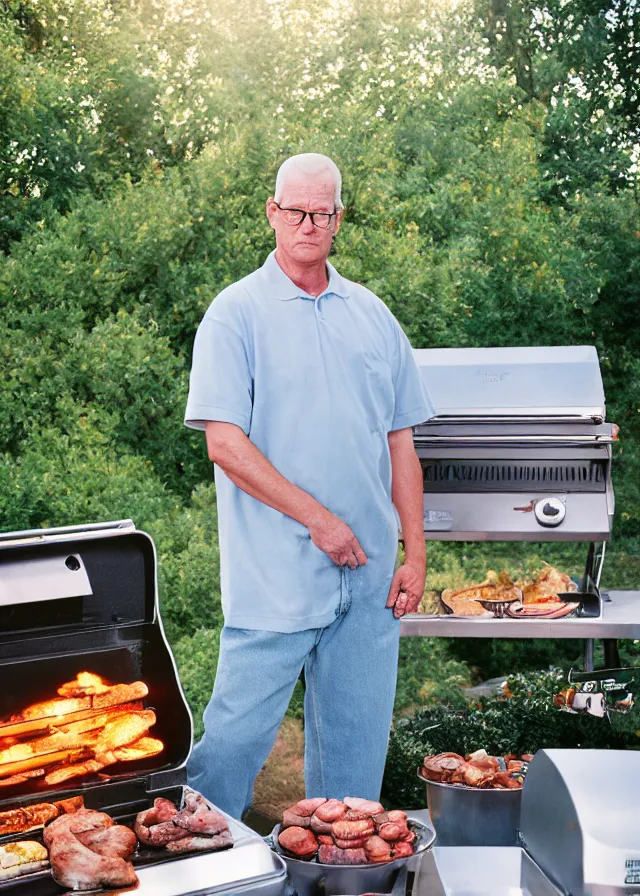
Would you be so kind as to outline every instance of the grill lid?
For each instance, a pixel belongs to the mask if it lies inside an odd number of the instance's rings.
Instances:
[[[559,347],[516,347],[416,349],[415,356],[435,410],[435,418],[453,419],[474,417],[483,419],[494,418],[499,420],[550,417],[556,420],[602,422],[605,418],[605,398],[597,353],[594,346],[563,346]]]
[[[11,805],[28,793],[44,798],[48,793],[98,786],[107,777],[110,786],[118,780],[142,779],[152,784],[169,774],[183,776],[192,741],[192,720],[158,613],[157,599],[156,552],[152,539],[128,520],[112,523],[1,534],[0,541],[0,673],[4,686],[0,692],[0,719],[6,720],[29,705],[56,698],[56,688],[87,670],[116,685],[144,681],[150,693],[142,700],[144,710],[153,709],[157,718],[148,735],[164,742],[162,753],[106,765],[99,775],[71,778],[61,784],[49,784],[40,776],[0,788],[0,805]],[[33,739],[51,733],[45,725],[38,727]]]

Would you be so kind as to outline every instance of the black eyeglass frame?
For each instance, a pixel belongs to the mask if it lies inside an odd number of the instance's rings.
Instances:
[[[302,215],[301,220],[294,224],[285,221],[286,225],[296,227],[301,226],[307,216],[309,216],[313,226],[320,228],[318,229],[329,230],[331,223],[331,218],[337,216],[339,210],[335,209],[332,213],[322,212],[311,212],[295,208],[285,208],[280,206],[279,203],[273,200],[274,204],[280,211],[287,212],[295,212]],[[315,217],[322,216],[328,218],[326,226],[316,223]]]

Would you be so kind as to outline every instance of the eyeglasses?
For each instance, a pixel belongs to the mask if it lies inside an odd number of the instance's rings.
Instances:
[[[294,226],[300,226],[308,215],[313,225],[321,229],[328,229],[331,223],[331,219],[338,213],[335,211],[331,213],[317,212],[310,212],[298,209],[282,208],[274,199],[274,204],[283,214],[284,221],[287,225]]]

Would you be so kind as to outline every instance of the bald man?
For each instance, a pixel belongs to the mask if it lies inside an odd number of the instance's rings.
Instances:
[[[289,157],[278,171],[274,196],[268,199],[265,210],[277,244],[262,267],[220,293],[207,311],[196,335],[185,424],[205,431],[208,451],[216,472],[224,625],[213,694],[204,714],[205,734],[192,752],[188,766],[188,782],[233,817],[240,818],[251,802],[255,778],[269,753],[302,669],[305,677],[305,783],[307,796],[379,798],[396,686],[400,616],[416,609],[423,593],[426,569],[421,468],[413,446],[412,427],[430,417],[432,410],[405,334],[383,302],[367,289],[340,276],[327,259],[342,222],[341,175],[333,160],[315,153]],[[394,574],[399,516],[407,558]]]

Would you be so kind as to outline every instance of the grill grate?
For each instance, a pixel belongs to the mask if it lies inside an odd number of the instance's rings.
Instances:
[[[523,490],[601,492],[606,490],[606,477],[603,463],[598,461],[553,463],[544,462],[506,463],[499,461],[461,461],[442,459],[442,460],[422,460],[423,476],[423,488],[424,492],[443,491],[519,491]]]

